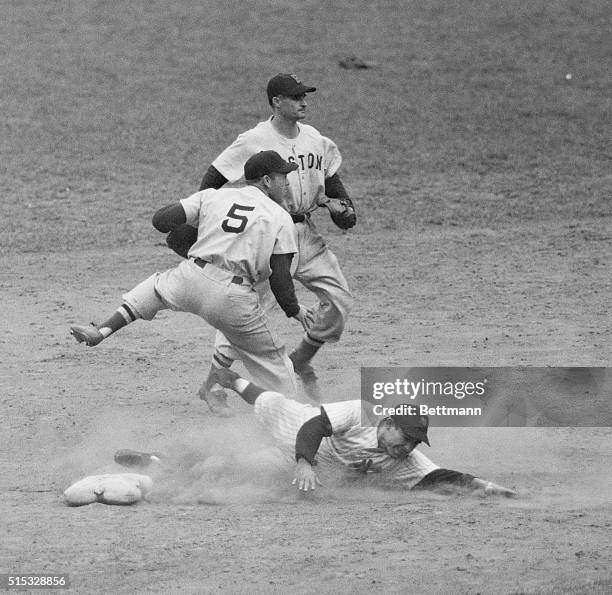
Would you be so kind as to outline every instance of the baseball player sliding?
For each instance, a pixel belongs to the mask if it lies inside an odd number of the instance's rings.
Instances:
[[[318,297],[318,305],[312,310],[313,322],[300,344],[289,356],[309,396],[315,400],[320,400],[316,375],[310,361],[324,343],[337,341],[342,334],[347,316],[352,306],[352,296],[337,260],[314,225],[310,215],[321,205],[327,207],[334,222],[343,229],[354,227],[356,220],[355,209],[337,173],[343,160],[336,144],[312,127],[302,123],[306,116],[307,105],[306,94],[314,92],[316,88],[303,84],[294,74],[278,74],[268,81],[267,94],[272,116],[241,135],[214,160],[203,177],[200,189],[219,188],[228,182],[238,182],[242,176],[242,167],[249,157],[260,150],[269,149],[275,150],[285,159],[297,165],[296,171],[287,176],[290,188],[286,201],[286,206],[296,226],[298,238],[298,259],[294,277]],[[180,226],[168,235],[167,244],[183,257],[197,236],[196,230],[187,226]],[[229,367],[239,356],[232,350],[223,336],[218,335],[211,374],[217,366]],[[213,385],[209,378],[199,392],[206,401]],[[272,300],[263,298],[263,302],[273,304]]]
[[[188,258],[172,269],[151,276],[123,296],[123,303],[109,319],[97,326],[72,326],[71,333],[76,340],[90,346],[97,345],[112,334],[137,319],[152,320],[160,310],[169,309],[196,314],[223,333],[242,360],[249,373],[256,382],[276,387],[294,396],[298,390],[292,365],[281,342],[271,327],[261,307],[255,285],[267,280],[277,301],[288,317],[296,318],[307,329],[311,322],[310,314],[296,299],[290,268],[292,258],[297,250],[294,225],[290,215],[281,206],[288,188],[287,174],[298,169],[297,165],[283,160],[275,151],[264,151],[251,156],[244,165],[245,187],[202,191],[157,211],[153,217],[153,225],[165,234],[184,222],[197,227],[198,239],[189,250]],[[219,402],[217,413],[223,416],[228,407]]]
[[[441,468],[415,448],[421,443],[429,444],[427,433],[428,416],[393,416],[383,419],[377,427],[361,427],[361,402],[357,400],[326,403],[319,408],[290,399],[277,392],[267,391],[241,377],[230,369],[220,369],[215,372],[215,382],[239,393],[245,401],[253,405],[255,416],[288,460],[296,461],[293,483],[301,491],[313,490],[321,483],[315,470],[316,466],[337,472],[346,470],[352,473],[379,473],[384,483],[412,489],[433,489],[448,484],[493,495],[517,496],[515,491],[465,473]]]

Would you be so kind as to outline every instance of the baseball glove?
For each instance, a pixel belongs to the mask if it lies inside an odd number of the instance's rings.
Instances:
[[[332,221],[341,229],[346,230],[355,226],[356,222],[356,215],[354,206],[350,198],[346,197],[342,198],[331,198],[324,196],[322,200],[319,201],[319,206],[325,206],[329,211]]]
[[[198,230],[194,227],[185,223],[178,226],[172,231],[167,234],[166,241],[169,248],[184,258],[186,258],[191,247],[197,239]]]

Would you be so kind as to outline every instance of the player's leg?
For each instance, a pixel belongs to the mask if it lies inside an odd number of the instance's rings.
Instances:
[[[216,374],[216,381],[223,386],[236,392],[248,403],[254,406],[254,413],[256,418],[273,440],[287,462],[295,462],[295,451],[296,437],[299,430],[306,421],[320,414],[320,409],[308,404],[300,403],[277,392],[267,390],[241,377],[233,371],[228,369],[223,369]]]
[[[322,252],[316,255],[309,262],[303,262],[300,258],[300,266],[296,272],[296,279],[317,296],[319,303],[313,310],[314,322],[310,328],[306,337],[314,347],[329,342],[337,342],[343,333],[347,319],[353,304],[353,298],[335,255],[327,248]],[[305,354],[310,355],[310,349]]]
[[[270,390],[281,392],[291,398],[297,395],[297,385],[292,365],[287,355],[285,347],[280,338],[275,331],[266,313],[261,306],[258,294],[254,291],[242,286],[230,286],[226,302],[219,305],[215,318],[209,321],[217,328],[222,331],[240,357],[253,382]]]
[[[137,319],[152,320],[158,311],[167,308],[160,298],[155,288],[160,273],[156,273],[122,296],[123,302],[115,312],[100,325],[75,325],[70,328],[70,332],[77,342],[83,342],[88,346],[96,346],[106,338]]]
[[[265,317],[261,319],[256,326],[247,330],[224,329],[226,335],[240,356],[241,360],[253,382],[260,386],[264,386],[271,390],[284,394],[293,399],[297,396],[297,384],[292,364],[288,356],[284,345]]]
[[[201,386],[198,392],[199,397],[207,403],[212,413],[221,417],[229,417],[233,415],[227,404],[227,394],[215,380],[215,372],[224,369],[229,369],[233,362],[240,357],[226,337],[218,330],[215,336],[215,349],[208,374]]]
[[[294,371],[283,344],[272,328],[267,316],[260,304],[257,292],[249,285],[233,283],[231,274],[212,266],[202,269],[189,261],[184,261],[175,268],[182,275],[180,292],[173,293],[161,287],[159,289],[164,301],[172,308],[196,314],[225,335],[240,357],[254,382],[274,390],[282,390],[286,394],[292,396],[296,394],[297,388]]]
[[[322,346],[328,342],[337,342],[340,338],[353,303],[353,297],[335,255],[327,247],[323,239],[310,222],[298,225],[299,249],[299,259],[295,278],[318,297],[318,304],[313,308],[314,322],[298,346],[290,355],[296,372],[302,380],[307,391],[314,400],[320,397],[315,374],[311,361]]]
[[[206,400],[214,413],[227,416],[230,411],[226,404],[227,396],[221,388],[215,385],[212,376],[215,370],[222,368],[230,368],[235,361],[240,360],[240,356],[222,332],[218,331],[215,336],[215,347],[209,372],[198,392],[201,399]],[[257,284],[254,288],[259,297],[260,305],[268,312],[275,308],[276,302],[267,281]]]
[[[199,397],[208,403],[212,413],[219,416],[226,417],[233,415],[227,404],[227,393],[214,381],[214,375],[217,370],[230,368],[235,361],[240,360],[242,356],[240,355],[221,331],[217,331],[215,338],[215,346],[210,368],[208,375],[202,384],[198,392]],[[276,302],[267,282],[256,285],[255,289],[259,297],[260,304],[267,313],[276,306]]]

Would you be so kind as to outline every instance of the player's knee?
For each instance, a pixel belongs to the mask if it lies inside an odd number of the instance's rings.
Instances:
[[[330,311],[331,317],[335,320],[338,331],[341,335],[353,306],[354,301],[352,295],[348,292],[347,292],[330,303]]]
[[[157,293],[155,288],[155,284],[158,274],[156,273],[144,281],[122,296],[125,303],[129,305],[138,315],[141,318],[145,320],[152,320],[160,309],[164,309],[165,305]]]
[[[348,315],[348,310],[340,306],[340,304],[332,304],[330,303],[324,311],[319,323],[309,330],[309,335],[314,339],[323,342],[335,342],[339,340],[345,328]]]

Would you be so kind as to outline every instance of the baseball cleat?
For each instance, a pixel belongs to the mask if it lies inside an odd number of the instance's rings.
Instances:
[[[290,354],[289,357],[293,364],[295,372],[302,382],[304,390],[309,398],[316,402],[322,402],[322,396],[317,382],[318,378],[312,366],[309,362],[298,363],[294,354]]]
[[[114,461],[125,467],[147,467],[152,463],[159,463],[162,457],[159,453],[148,453],[127,449],[123,449],[116,452],[114,456]]]
[[[212,413],[219,417],[232,417],[233,413],[227,404],[227,394],[221,388],[210,390],[206,387],[206,382],[201,388],[199,392],[200,399],[206,401]]]
[[[99,344],[104,338],[101,332],[93,325],[89,326],[74,326],[70,328],[71,335],[80,343],[84,342],[88,346],[94,346]]]
[[[214,382],[220,385],[225,388],[233,389],[235,381],[241,377],[237,373],[233,371],[228,368],[219,368],[214,370],[209,378],[208,383]]]

